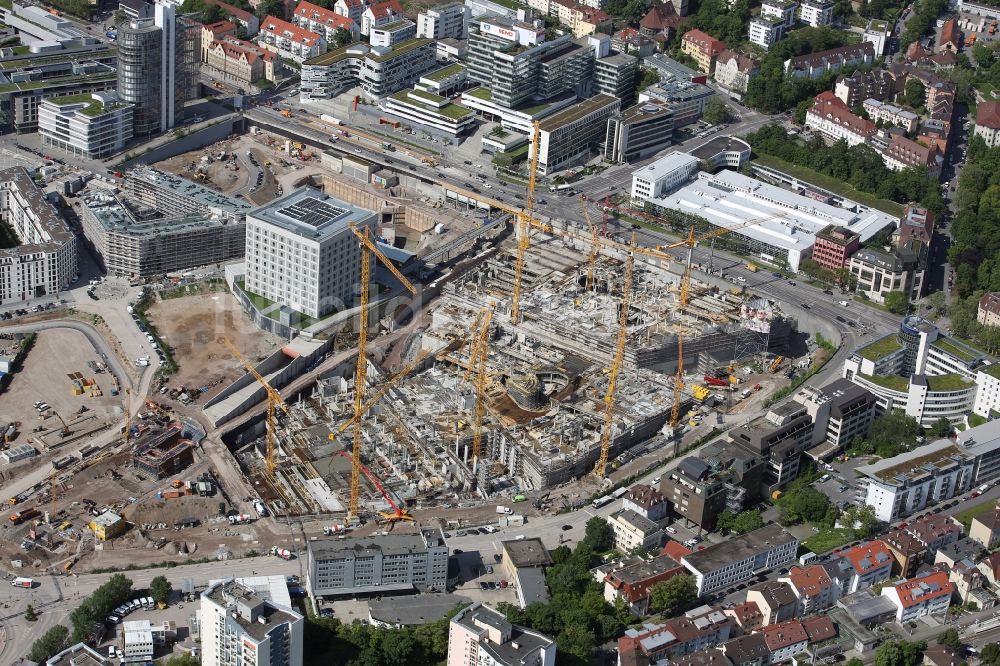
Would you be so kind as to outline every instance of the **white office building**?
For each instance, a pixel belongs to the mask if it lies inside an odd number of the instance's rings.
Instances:
[[[978,388],[973,409],[974,413],[989,419],[1000,417],[1000,364],[995,363],[979,368],[976,375],[976,383]]]
[[[448,549],[441,528],[423,527],[418,534],[402,534],[310,541],[308,545],[308,565],[307,590],[311,596],[353,595],[376,591],[381,593],[414,591],[414,589],[444,591],[447,583]]]
[[[885,20],[872,19],[869,22],[863,34],[863,42],[872,43],[875,57],[880,57],[885,54],[891,32],[890,24]]]
[[[132,106],[120,103],[113,92],[100,92],[58,97],[49,97],[42,100],[39,106],[39,130],[43,145],[61,150],[75,156],[91,159],[104,159],[122,150],[132,137]]]
[[[831,0],[804,0],[799,8],[800,20],[811,27],[818,27],[829,25],[833,22],[833,12],[835,3]]]
[[[123,626],[122,649],[124,656],[121,664],[144,664],[153,660],[154,650],[154,641],[151,623],[147,620],[138,620],[136,621],[126,621]]]
[[[632,200],[641,206],[646,200],[663,197],[689,181],[698,173],[700,166],[700,160],[689,154],[675,151],[642,168],[633,171],[631,192]]]
[[[468,29],[471,13],[471,9],[460,3],[453,3],[446,5],[427,9],[419,13],[417,19],[417,36],[438,40],[449,38],[463,40],[468,39]]]
[[[779,525],[771,524],[723,543],[712,545],[683,557],[681,562],[695,578],[699,596],[710,594],[718,590],[749,580],[755,576],[794,561],[799,541]]]
[[[376,214],[331,197],[314,188],[304,187],[249,213],[247,219],[245,290],[294,311],[316,319],[335,309],[343,309],[353,301],[360,276],[359,240],[352,230],[351,225],[363,232],[368,227],[371,237],[376,236]]]
[[[271,600],[264,600],[251,589],[233,580],[212,585],[202,593],[200,610],[201,662],[203,666],[303,666],[304,617],[289,607],[282,606]]]
[[[798,7],[798,3],[794,0],[763,0],[761,7],[760,17],[779,18],[781,23],[786,30],[791,28],[794,24],[796,11]]]

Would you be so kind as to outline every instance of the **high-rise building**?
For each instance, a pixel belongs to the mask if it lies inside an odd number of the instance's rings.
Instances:
[[[500,613],[478,602],[459,612],[450,622],[449,630],[447,666],[469,666],[474,664],[496,666],[521,666],[527,664],[538,666],[551,666],[555,665],[556,645],[553,639],[527,628],[512,624]]]
[[[303,641],[304,623],[302,615],[272,600],[265,600],[252,589],[234,580],[229,580],[212,585],[201,594],[201,663],[205,666],[301,666],[303,662]]]
[[[133,132],[135,136],[147,136],[163,132],[175,126],[183,117],[183,102],[196,98],[199,86],[198,71],[200,60],[201,26],[190,18],[176,15],[174,5],[156,4],[153,19],[133,20],[118,27],[118,93],[120,101],[133,105]]]

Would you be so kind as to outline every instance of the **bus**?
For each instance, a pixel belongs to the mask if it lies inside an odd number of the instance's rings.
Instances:
[[[606,495],[596,499],[592,503],[594,508],[599,508],[611,502],[613,499],[610,495]]]

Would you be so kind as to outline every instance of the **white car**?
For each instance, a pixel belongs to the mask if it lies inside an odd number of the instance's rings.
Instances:
[[[678,530],[670,526],[668,526],[665,528],[668,533],[672,534],[676,534]]]
[[[841,300],[838,304],[844,307],[848,307],[849,303],[845,300]]]
[[[741,283],[746,283],[747,281],[748,280],[744,277],[742,276],[738,276],[737,275],[736,280]]]

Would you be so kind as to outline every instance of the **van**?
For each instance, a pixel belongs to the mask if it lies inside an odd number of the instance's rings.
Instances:
[[[146,597],[144,601],[144,605],[146,609],[153,609],[154,607],[154,599],[151,597]]]
[[[822,483],[827,481],[831,478],[829,474],[824,474],[824,475],[820,477],[819,482]]]
[[[990,489],[990,485],[991,484],[987,483],[982,485],[977,489],[981,492],[985,492]]]

